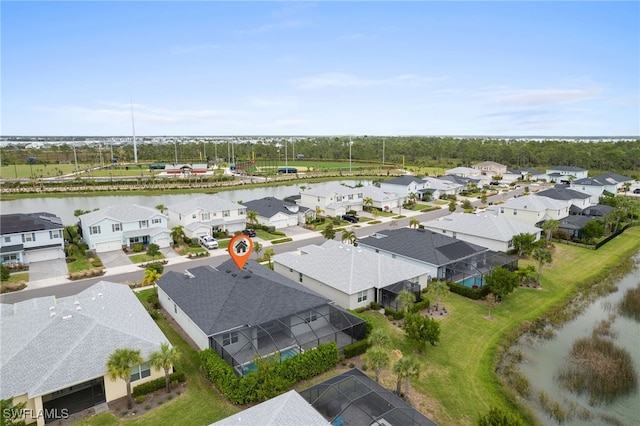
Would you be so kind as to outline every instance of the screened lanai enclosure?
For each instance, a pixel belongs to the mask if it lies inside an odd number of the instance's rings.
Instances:
[[[335,305],[326,304],[314,308],[305,310],[289,316],[266,322],[253,326],[245,326],[226,331],[209,337],[210,346],[228,363],[233,366],[238,375],[245,375],[256,369],[255,362],[256,358],[274,356],[284,359],[292,357],[302,352],[316,347],[323,343],[335,342],[340,350],[347,345],[366,338],[366,323],[358,317]]]
[[[446,265],[445,274],[445,280],[455,282],[470,287],[482,287],[485,283],[484,275],[489,275],[494,268],[501,267],[514,271],[518,268],[518,259],[500,252],[494,252],[490,251],[481,253],[475,256]]]
[[[353,369],[342,374],[310,388],[299,392],[302,397],[306,400],[329,422],[334,426],[349,425],[360,425],[383,426],[397,425],[410,426],[436,426],[433,422],[400,398],[371,379],[358,369]]]
[[[401,309],[401,304],[397,302],[397,298],[401,291],[406,290],[414,294],[416,301],[421,301],[421,291],[419,283],[406,280],[404,280],[379,289],[379,294],[378,301],[383,307],[392,309],[397,311]]]

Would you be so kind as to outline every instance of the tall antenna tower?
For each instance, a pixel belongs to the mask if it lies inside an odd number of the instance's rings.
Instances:
[[[131,111],[132,127],[133,138],[134,158],[134,164],[138,164],[137,146],[135,132],[135,127],[133,109],[132,99],[130,98]]]

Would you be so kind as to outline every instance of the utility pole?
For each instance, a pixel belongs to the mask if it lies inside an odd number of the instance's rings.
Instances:
[[[285,139],[285,163],[286,173],[288,173],[288,153],[287,149],[288,145],[287,141]]]
[[[135,132],[135,127],[133,111],[133,105],[131,100],[131,110],[132,126],[133,138],[134,158],[134,164],[138,164],[137,146]]]
[[[385,162],[385,140],[383,137],[383,141],[382,158],[382,165],[384,168]]]
[[[352,171],[352,138],[350,135],[349,150],[349,172],[351,175]]]
[[[175,160],[175,165],[179,164],[178,163],[177,146],[177,141],[178,140],[174,141]]]
[[[77,157],[76,149],[75,144],[71,145],[73,146],[74,155],[75,165],[76,174],[79,173]]]

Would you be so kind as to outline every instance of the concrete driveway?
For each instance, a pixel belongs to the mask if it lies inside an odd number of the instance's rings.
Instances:
[[[106,268],[111,268],[120,266],[131,265],[132,263],[127,255],[121,250],[113,250],[115,251],[103,252],[98,254],[98,256],[101,260],[103,264]]]
[[[287,237],[292,237],[297,235],[301,235],[309,233],[313,233],[314,231],[305,228],[301,226],[291,226],[280,229],[279,230],[284,232],[285,233]]]
[[[62,276],[68,276],[68,268],[65,259],[57,259],[53,260],[49,260],[29,263],[29,281],[35,281]]]

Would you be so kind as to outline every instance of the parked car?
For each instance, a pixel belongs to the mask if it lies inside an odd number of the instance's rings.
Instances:
[[[243,234],[253,238],[254,237],[256,237],[256,234],[255,229],[249,228],[246,229],[242,231]]]
[[[635,194],[640,194],[640,188],[635,188],[633,192]]]
[[[346,214],[342,216],[342,219],[351,223],[357,223],[359,222],[359,218],[356,216],[352,214]]]
[[[218,242],[212,236],[206,235],[207,236],[203,236],[199,237],[199,243],[204,247],[208,249],[217,249],[218,247]]]

